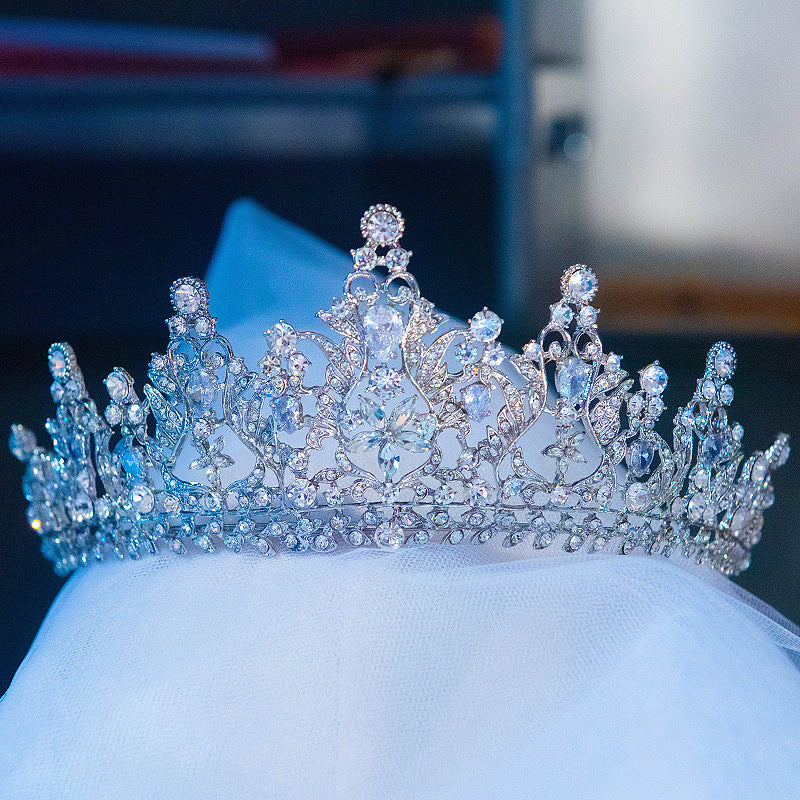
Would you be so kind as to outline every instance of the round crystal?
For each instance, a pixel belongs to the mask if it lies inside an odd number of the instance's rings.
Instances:
[[[90,496],[85,492],[82,491],[69,498],[67,502],[69,514],[72,520],[77,523],[87,522],[93,516],[93,506]]]
[[[703,381],[701,388],[701,392],[704,399],[708,400],[712,400],[716,395],[716,387],[713,381],[709,379]]]
[[[468,485],[469,496],[470,504],[478,506],[483,506],[491,502],[493,491],[484,480],[476,477],[471,480]]]
[[[396,309],[388,305],[380,303],[372,306],[368,309],[363,318],[363,324],[365,335],[365,340],[371,354],[380,361],[385,361],[393,355],[402,340],[404,329],[402,317]]]
[[[316,489],[310,481],[304,480],[297,480],[287,485],[286,490],[286,497],[292,505],[298,508],[305,508],[311,506],[316,499]]]
[[[483,310],[475,314],[469,322],[472,335],[477,339],[484,342],[494,341],[499,336],[502,326],[503,320],[496,314],[485,308]]]
[[[410,253],[402,248],[393,248],[386,253],[386,267],[392,272],[399,272],[405,270],[409,263],[410,259]]]
[[[556,484],[550,494],[550,498],[553,503],[557,505],[563,505],[566,501],[569,494],[568,488],[562,484]]]
[[[122,418],[122,412],[118,405],[110,405],[106,408],[105,417],[109,425],[115,426],[121,422]]]
[[[731,404],[733,400],[734,394],[733,387],[729,384],[724,384],[720,389],[719,394],[720,402],[726,406]]]
[[[503,348],[500,344],[495,342],[496,343],[487,343],[484,347],[484,360],[492,366],[499,366],[505,358]]]
[[[198,335],[204,338],[209,336],[213,330],[213,326],[210,318],[206,316],[200,316],[195,322],[195,329]]]
[[[648,486],[642,483],[632,483],[628,488],[626,494],[626,500],[629,509],[635,512],[639,512],[646,509],[650,502],[650,492]]]
[[[153,492],[146,484],[138,483],[131,488],[130,497],[131,502],[136,511],[140,513],[148,513],[153,510],[155,503]]]
[[[462,364],[466,364],[476,362],[478,359],[478,347],[476,343],[472,341],[463,341],[456,346],[455,351],[456,359]]]
[[[136,425],[141,424],[144,418],[144,414],[141,404],[135,403],[129,406],[127,413],[128,419],[131,424]]]
[[[573,317],[573,312],[566,303],[562,301],[553,306],[551,313],[551,317],[552,323],[558,326],[563,327],[567,326],[571,321]]]
[[[367,272],[373,269],[377,263],[377,253],[373,248],[365,246],[352,251],[354,263],[357,270]]]
[[[597,319],[597,310],[590,306],[585,306],[579,310],[578,320],[581,327],[589,327],[595,324]]]
[[[541,346],[537,342],[533,341],[524,346],[523,353],[526,358],[536,361],[541,358],[542,352]]]
[[[181,283],[174,289],[173,296],[173,305],[177,313],[183,316],[189,316],[195,314],[200,307],[201,299],[199,290],[195,285],[188,283]]]
[[[376,543],[381,549],[394,550],[400,548],[403,544],[405,539],[403,531],[399,526],[390,522],[383,522],[375,529],[374,539]]]
[[[394,214],[386,210],[376,210],[367,219],[363,229],[366,236],[372,241],[385,246],[393,244],[398,240],[401,234],[400,219]]]
[[[590,301],[596,293],[598,288],[598,282],[596,276],[591,270],[584,266],[580,265],[572,271],[567,280],[566,284],[567,294],[570,299],[581,303]]]
[[[644,391],[651,395],[659,395],[663,392],[667,385],[668,377],[664,369],[655,363],[643,369],[640,375],[640,383]]]

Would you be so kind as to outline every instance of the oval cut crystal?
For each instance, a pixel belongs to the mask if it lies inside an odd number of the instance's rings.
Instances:
[[[557,368],[555,378],[556,388],[560,395],[571,404],[575,405],[583,401],[587,395],[592,375],[592,367],[576,356],[568,359]]]
[[[213,404],[216,393],[216,387],[215,382],[211,375],[204,372],[194,372],[189,379],[186,385],[186,395],[188,411],[195,417],[203,416],[209,411]]]
[[[700,446],[700,457],[703,462],[710,465],[715,463],[722,455],[725,447],[725,443],[721,435],[715,433],[711,433],[704,438]]]
[[[577,302],[589,302],[597,291],[598,285],[597,276],[588,268],[581,265],[572,272],[567,280],[566,286],[568,297]]]
[[[655,456],[655,445],[650,439],[639,439],[631,445],[628,454],[627,460],[630,472],[636,477],[642,477],[648,472]]]
[[[366,343],[371,354],[380,361],[384,362],[390,358],[395,352],[402,339],[404,330],[402,317],[396,309],[386,304],[376,304],[369,308],[363,317],[363,324]]]
[[[197,312],[200,306],[200,294],[196,286],[189,283],[182,283],[177,286],[173,293],[173,301],[174,307],[178,314],[185,316],[193,315]]]
[[[283,395],[275,400],[273,405],[276,424],[278,429],[287,433],[294,433],[298,431],[302,425],[302,409],[298,400],[291,396]]]
[[[650,492],[646,484],[640,483],[633,483],[628,488],[626,494],[626,498],[629,509],[635,512],[645,511],[650,502]]]

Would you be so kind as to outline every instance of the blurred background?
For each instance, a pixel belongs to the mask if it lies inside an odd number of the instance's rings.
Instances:
[[[373,202],[395,203],[404,212],[418,280],[426,296],[447,312],[466,318],[485,303],[505,317],[508,344],[520,346],[545,324],[562,269],[580,260],[600,274],[600,326],[607,348],[623,353],[630,372],[658,358],[671,377],[664,399],[673,408],[690,397],[709,346],[723,335],[737,347],[740,357],[733,416],[744,424],[748,449],[764,447],[777,430],[800,434],[800,92],[800,6],[793,0],[675,0],[659,4],[617,0],[448,0],[436,3],[400,0],[382,9],[358,0],[285,4],[238,0],[222,4],[72,0],[5,0],[0,24],[0,423],[26,422],[40,433],[51,408],[45,353],[50,342],[67,339],[75,346],[94,398],[105,397],[101,380],[116,365],[126,365],[141,385],[150,353],[164,345],[168,284],[178,276],[205,273],[227,205],[245,195],[346,250],[357,245],[359,215]],[[20,467],[5,450],[0,455],[0,693],[5,689],[63,581],[53,575],[25,521]],[[751,568],[737,581],[800,623],[799,458],[793,458],[776,478],[777,497]]]

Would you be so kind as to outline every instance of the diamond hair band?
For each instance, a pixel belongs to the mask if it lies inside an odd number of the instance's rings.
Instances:
[[[746,568],[774,496],[770,474],[789,457],[788,436],[781,434],[767,450],[743,457],[741,425],[728,421],[736,359],[732,346],[720,341],[712,347],[692,398],[674,416],[671,445],[657,432],[668,375],[656,361],[638,372],[638,384],[621,366],[621,356],[604,352],[591,303],[599,287],[595,274],[583,264],[570,267],[561,278],[561,295],[544,330],[516,355],[497,343],[503,320],[484,307],[463,328],[435,310],[408,269],[411,252],[400,246],[405,221],[396,208],[383,204],[370,207],[360,222],[365,244],[352,251],[354,265],[340,297],[317,315],[335,335],[298,331],[282,320],[267,330],[265,354],[253,372],[217,332],[206,284],[190,277],[172,283],[169,344],[164,355],[153,354],[141,398],[126,370],[115,368],[104,381],[111,401],[102,415],[88,396],[71,346],[55,343],[48,352],[56,414],[46,425],[54,450],[39,447],[31,430],[12,425],[11,450],[27,467],[23,481],[30,525],[41,536],[43,552],[60,574],[111,555],[134,558],[166,548],[176,551],[252,548],[265,554],[376,546],[388,550],[430,542],[452,545],[681,556],[733,575]]]

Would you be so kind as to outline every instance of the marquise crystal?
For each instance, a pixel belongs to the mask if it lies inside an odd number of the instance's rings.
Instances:
[[[115,368],[105,381],[110,400],[102,415],[89,397],[70,345],[54,344],[48,352],[56,414],[47,424],[54,451],[39,447],[31,431],[13,425],[10,450],[28,466],[23,482],[30,525],[41,535],[43,551],[61,573],[112,553],[135,558],[147,552],[254,548],[258,553],[318,551],[373,545],[386,550],[432,543],[572,552],[611,552],[688,557],[731,575],[745,569],[774,495],[770,476],[789,456],[788,438],[782,434],[768,450],[743,457],[741,425],[728,421],[736,359],[731,347],[721,341],[712,348],[692,399],[674,415],[670,446],[660,433],[668,375],[656,361],[639,371],[638,389],[615,353],[605,353],[597,331],[597,276],[580,263],[566,270],[547,327],[518,354],[509,354],[498,342],[503,319],[485,307],[463,327],[456,327],[423,298],[408,267],[412,253],[399,246],[405,223],[396,208],[382,204],[371,207],[360,222],[365,243],[352,251],[354,266],[341,295],[317,315],[336,335],[298,331],[281,319],[266,332],[265,356],[252,371],[217,332],[205,283],[188,277],[171,286],[170,342],[165,355],[153,355],[141,398],[127,372]]]

